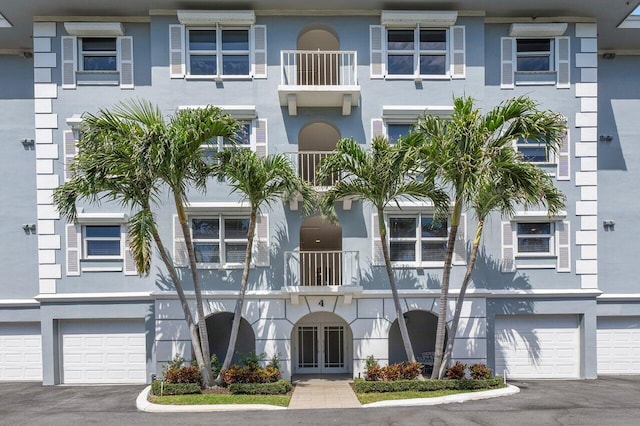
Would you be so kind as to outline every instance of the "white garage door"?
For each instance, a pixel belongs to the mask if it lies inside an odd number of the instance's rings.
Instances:
[[[146,383],[146,349],[144,320],[116,320],[94,321],[86,321],[64,321],[60,325],[62,362],[62,383],[73,384],[112,383]]]
[[[577,316],[561,315],[534,315],[530,316],[497,316],[495,324],[495,356],[496,374],[501,376],[506,369],[507,377],[518,378],[578,378],[580,374],[580,340]]]
[[[0,326],[0,380],[7,381],[42,381],[42,347],[40,323],[2,323]]]
[[[598,374],[640,374],[640,317],[599,317],[597,320],[597,356]]]

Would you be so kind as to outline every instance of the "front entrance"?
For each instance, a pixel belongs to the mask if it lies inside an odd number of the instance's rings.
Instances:
[[[349,349],[351,340],[348,325],[341,319],[334,314],[326,312],[320,312],[309,315],[300,320],[293,330],[293,365],[295,374],[341,374],[350,372],[350,364]]]

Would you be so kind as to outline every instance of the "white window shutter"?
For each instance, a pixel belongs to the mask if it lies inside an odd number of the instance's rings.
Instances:
[[[175,267],[185,267],[189,265],[188,255],[185,238],[183,233],[181,224],[178,218],[178,215],[173,215],[173,230],[174,242],[173,259]]]
[[[80,276],[80,261],[81,253],[80,249],[81,239],[80,227],[73,224],[67,224],[65,228],[66,240],[66,276]]]
[[[372,265],[385,265],[383,249],[379,229],[378,218],[378,214],[373,214],[372,217]]]
[[[513,89],[515,86],[514,78],[515,66],[515,51],[516,39],[512,37],[501,37],[501,89]]]
[[[130,36],[122,36],[117,38],[118,44],[118,69],[120,73],[120,88],[125,89],[133,89],[134,87],[133,49],[133,38]]]
[[[61,41],[62,75],[62,89],[76,89],[76,84],[77,56],[78,55],[77,48],[77,38],[72,36],[62,36]]]
[[[253,149],[259,157],[266,157],[268,153],[267,120],[265,119],[257,119],[253,121],[252,132],[252,141],[251,139]]]
[[[501,268],[502,272],[511,272],[515,271],[514,250],[514,243],[512,223],[510,222],[502,222],[501,226],[502,230],[502,266]]]
[[[123,246],[123,264],[124,275],[137,275],[137,269],[135,261],[132,255],[129,240],[129,235],[127,226],[122,226],[122,236],[121,238]]]
[[[565,134],[558,147],[557,156],[557,172],[556,176],[557,180],[570,180],[570,140],[568,130]]]
[[[450,74],[453,79],[464,79],[466,76],[466,56],[465,49],[466,45],[465,36],[465,26],[453,26],[450,28],[451,42],[451,63]]]
[[[453,265],[465,265],[467,262],[467,249],[466,244],[467,228],[466,213],[461,214],[460,222],[458,228],[455,242],[454,247],[453,259],[452,261]]]
[[[571,272],[570,240],[570,221],[558,221],[556,224],[557,257],[557,272]]]
[[[371,138],[372,140],[377,137],[387,137],[384,121],[385,120],[379,119],[372,119],[371,122]]]
[[[556,37],[556,54],[557,88],[570,88],[571,84],[570,77],[570,37]]]
[[[71,130],[63,131],[64,158],[64,180],[67,181],[71,180],[72,176],[71,164],[72,164],[74,159],[78,152],[77,143],[76,132]]]
[[[384,78],[386,70],[385,71],[386,58],[385,49],[386,43],[385,36],[386,32],[384,26],[376,25],[370,25],[370,78],[375,79]]]
[[[253,78],[267,78],[267,33],[265,25],[254,25],[252,28],[252,72]]]
[[[269,242],[269,226],[268,215],[258,215],[257,218],[256,229],[254,241],[253,260],[254,265],[258,267],[267,267],[270,265]]]
[[[183,78],[185,75],[185,27],[182,25],[169,25],[170,41],[169,45],[170,51],[170,62],[169,60],[170,74],[170,78]]]

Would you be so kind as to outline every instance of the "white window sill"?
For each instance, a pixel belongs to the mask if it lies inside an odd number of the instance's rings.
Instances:
[[[217,264],[197,263],[195,267],[199,270],[242,270],[245,266],[242,264]],[[255,266],[252,264],[250,267],[252,270]],[[188,268],[188,266],[183,266],[183,268]]]
[[[444,267],[444,262],[425,262],[421,263],[413,262],[392,262],[391,264],[392,268],[397,269],[429,269],[433,268],[434,269],[438,268],[440,269]]]
[[[236,80],[249,81],[253,79],[253,77],[249,75],[228,76],[212,75],[193,75],[187,74],[185,77],[186,80],[193,80],[216,81],[222,81],[229,80],[227,81]]]
[[[537,259],[535,260],[544,259],[553,259],[553,260],[557,259],[557,256],[553,254],[547,253],[520,253],[515,255],[515,259]]]
[[[106,267],[81,267],[81,272],[85,273],[86,272],[122,272],[124,268],[115,266],[113,267],[108,267],[104,266]]]
[[[451,80],[451,76],[447,74],[443,75],[422,75],[418,76],[414,75],[386,75],[384,78],[387,80],[412,80],[418,82],[425,80]]]

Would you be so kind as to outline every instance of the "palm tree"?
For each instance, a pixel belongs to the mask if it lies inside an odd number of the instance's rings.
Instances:
[[[322,212],[335,219],[334,203],[341,198],[349,197],[369,202],[378,214],[378,225],[384,259],[404,348],[409,361],[415,361],[415,357],[409,337],[400,302],[387,244],[387,230],[384,217],[384,208],[401,200],[413,200],[417,201],[429,199],[433,201],[437,214],[447,210],[449,200],[446,194],[435,185],[433,179],[426,176],[422,179],[415,179],[414,174],[416,161],[415,152],[409,138],[398,140],[397,144],[391,146],[385,138],[375,137],[372,142],[371,151],[367,152],[363,147],[351,139],[341,139],[332,153],[320,165],[320,179],[326,181],[335,176],[342,177],[325,194],[321,202]]]
[[[76,202],[83,199],[96,203],[103,201],[114,201],[136,212],[129,220],[129,244],[140,275],[148,275],[151,265],[151,245],[155,244],[174,284],[188,325],[195,358],[201,368],[204,385],[209,386],[212,382],[211,371],[209,367],[208,345],[201,338],[203,330],[206,336],[206,328],[198,327],[191,312],[180,277],[158,231],[152,208],[158,201],[162,174],[158,172],[166,169],[181,158],[175,156],[176,144],[174,140],[182,141],[189,136],[201,138],[219,133],[225,135],[229,133],[227,127],[234,128],[234,123],[214,107],[185,113],[180,112],[167,124],[159,109],[148,102],[134,100],[115,105],[112,111],[101,108],[97,114],[85,114],[82,123],[82,137],[78,145],[79,151],[72,164],[73,178],[57,188],[54,194],[54,200],[60,213],[72,222],[77,218]],[[188,172],[182,184],[185,189],[191,180],[201,185],[204,178],[187,168]],[[210,130],[202,130],[192,123],[199,120],[210,124]],[[176,120],[184,114],[191,114],[191,120]],[[219,120],[226,124],[222,130],[220,124],[212,125]],[[171,137],[181,133],[182,139]]]
[[[547,173],[535,165],[524,161],[521,156],[510,146],[505,146],[496,158],[496,168],[494,176],[486,176],[474,195],[471,207],[477,219],[477,226],[472,244],[468,263],[457,300],[439,374],[441,378],[451,357],[458,327],[464,299],[477,257],[485,221],[489,214],[493,211],[499,211],[503,217],[511,217],[518,206],[526,209],[533,206],[544,205],[550,217],[556,214],[564,207],[565,197],[555,185]]]
[[[250,204],[250,215],[240,293],[235,305],[234,316],[228,347],[221,370],[225,370],[230,366],[235,350],[240,324],[251,264],[257,216],[263,209],[282,199],[289,199],[300,194],[303,200],[303,213],[308,213],[313,209],[314,203],[313,190],[307,182],[299,178],[290,161],[283,155],[272,155],[261,157],[251,150],[245,149],[239,149],[231,150],[227,149],[218,155],[219,163],[212,166],[213,174],[224,177],[227,183],[232,189],[232,193],[239,192]]]
[[[440,296],[433,371],[432,378],[440,377],[446,331],[447,303],[454,246],[461,217],[462,210],[472,205],[474,198],[485,180],[496,173],[497,161],[503,149],[519,138],[546,141],[549,150],[556,150],[565,132],[565,119],[559,114],[549,111],[539,111],[534,101],[526,97],[519,97],[507,100],[483,115],[474,106],[473,98],[468,97],[454,98],[454,110],[451,118],[447,119],[435,116],[426,116],[418,122],[417,130],[425,140],[420,154],[424,169],[430,174],[434,173],[446,185],[450,188],[454,202],[445,258]]]

